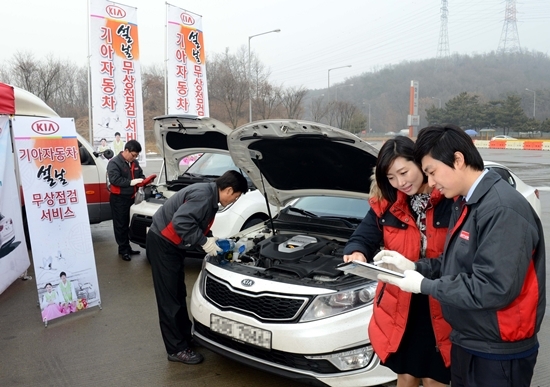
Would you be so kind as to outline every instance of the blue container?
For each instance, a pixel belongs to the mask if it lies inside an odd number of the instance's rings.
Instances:
[[[231,251],[233,251],[235,244],[233,240],[229,239],[217,239],[216,244],[223,250],[217,254],[222,255]]]

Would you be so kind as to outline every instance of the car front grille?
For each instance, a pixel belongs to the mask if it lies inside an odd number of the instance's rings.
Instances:
[[[130,241],[139,245],[142,247],[145,247],[146,241],[147,228],[151,226],[152,222],[152,217],[136,214],[134,214],[131,220],[129,232],[129,237]]]
[[[303,355],[284,352],[276,350],[267,350],[250,345],[245,344],[219,334],[213,332],[207,327],[194,320],[194,328],[195,332],[208,339],[218,344],[236,351],[241,354],[250,356],[261,361],[269,362],[294,369],[309,371],[322,374],[334,374],[342,372],[327,360],[321,359],[308,359]]]
[[[308,296],[289,296],[270,293],[260,294],[248,293],[234,288],[229,284],[215,277],[208,273],[205,282],[205,295],[207,299],[219,308],[223,310],[230,310],[251,316],[263,322],[295,322],[310,300]]]

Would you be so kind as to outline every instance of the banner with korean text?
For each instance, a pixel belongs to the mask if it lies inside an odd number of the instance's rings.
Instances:
[[[137,16],[137,8],[103,0],[90,0],[90,28],[89,37],[92,104],[93,138],[94,146],[106,146],[100,142],[104,137],[116,156],[124,147],[123,142],[134,139],[139,141],[143,149],[139,158],[140,164],[145,165],[145,144],[143,112],[141,68],[140,63]],[[121,137],[116,136],[117,132]]]
[[[16,117],[12,119],[15,146],[24,200],[39,299],[44,322],[91,307],[101,305],[96,267],[80,160],[74,120],[69,118],[57,118],[45,119],[33,117]]]
[[[30,265],[30,261],[26,244],[25,239],[21,209],[19,205],[19,190],[16,178],[14,164],[14,158],[10,133],[10,124],[8,116],[0,116],[0,294],[18,278],[24,274]]]
[[[198,15],[171,5],[167,3],[167,56],[166,60],[167,70],[167,88],[168,114],[186,114],[201,117],[209,117],[209,110],[205,61],[204,38],[202,27],[202,17]]]

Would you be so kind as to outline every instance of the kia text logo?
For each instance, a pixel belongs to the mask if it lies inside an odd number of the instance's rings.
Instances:
[[[39,120],[41,121],[37,121],[32,124],[31,128],[35,133],[43,135],[49,135],[54,134],[59,131],[60,127],[59,126],[56,122],[48,120]]]
[[[241,281],[241,284],[246,287],[250,287],[254,285],[255,282],[251,279],[245,279]]]
[[[183,23],[184,24],[189,25],[193,25],[195,22],[194,18],[189,14],[187,13],[182,13],[180,16]]]
[[[108,15],[114,18],[118,18],[121,19],[125,17],[127,15],[126,14],[125,10],[120,7],[114,5],[110,5],[106,7],[106,11]]]

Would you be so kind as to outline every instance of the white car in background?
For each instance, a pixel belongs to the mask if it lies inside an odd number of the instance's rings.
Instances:
[[[378,150],[350,133],[322,124],[293,120],[271,120],[250,123],[233,131],[228,138],[229,151],[236,165],[247,173],[254,183],[265,191],[271,203],[283,209],[273,219],[233,235],[237,245],[245,246],[236,259],[228,255],[205,257],[202,269],[193,288],[190,305],[195,340],[210,350],[256,368],[310,384],[345,387],[352,386],[375,386],[395,380],[396,375],[381,364],[370,343],[367,329],[371,316],[377,282],[340,271],[335,267],[343,261],[343,250],[347,241],[368,211],[369,178],[376,162]],[[540,216],[540,203],[536,190],[524,183],[503,165],[487,162],[486,166],[495,170],[528,199]]]
[[[228,170],[238,170],[228,152],[227,137],[233,130],[221,122],[211,118],[196,118],[179,115],[169,115],[155,118],[154,131],[157,144],[163,155],[163,165],[153,184],[145,187],[145,199],[138,204],[131,205],[129,240],[145,248],[146,235],[154,214],[164,203],[169,198],[179,190],[193,183],[213,181]],[[241,230],[262,222],[269,218],[269,212],[276,213],[278,207],[267,205],[267,200],[246,175],[246,171],[241,170],[249,182],[250,190],[231,206],[219,209],[211,229],[215,237],[224,238],[234,234]],[[181,162],[185,157],[201,154],[188,166]],[[198,252],[201,257],[205,254],[199,250],[189,252],[190,257]]]
[[[516,140],[518,139],[507,135],[498,135],[493,137],[492,136],[491,140]]]

